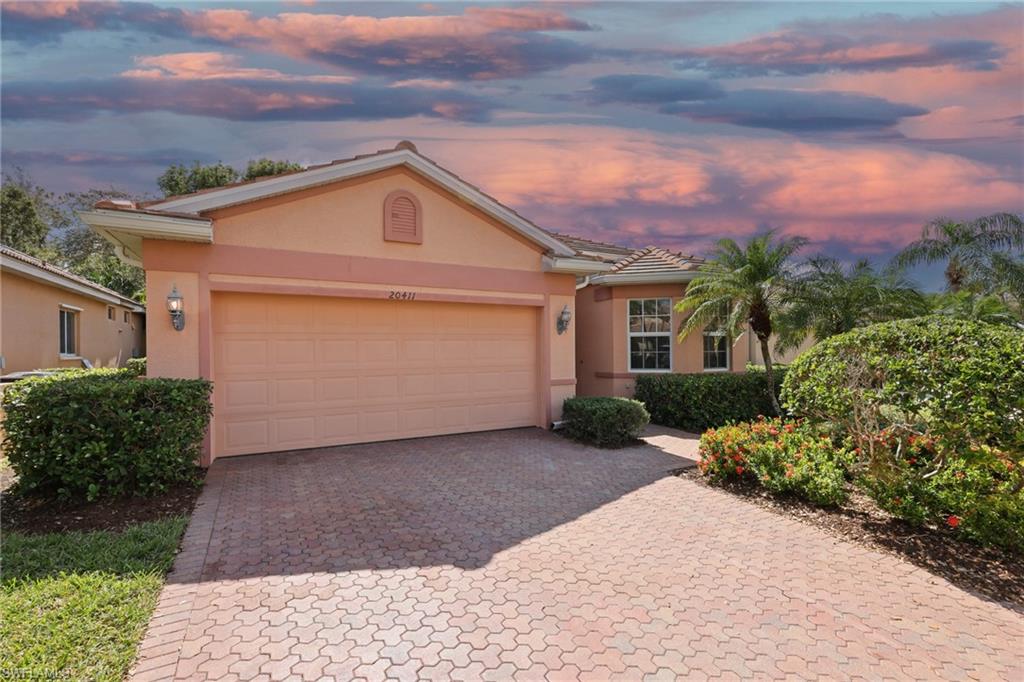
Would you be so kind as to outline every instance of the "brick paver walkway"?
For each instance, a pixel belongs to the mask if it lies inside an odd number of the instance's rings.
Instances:
[[[665,449],[649,445],[613,451],[586,448],[539,430],[520,430],[216,461],[180,554],[152,621],[134,675],[135,679],[518,679],[765,678],[1024,679],[1024,615],[971,594],[896,558],[851,544],[718,491],[665,474],[681,462]]]

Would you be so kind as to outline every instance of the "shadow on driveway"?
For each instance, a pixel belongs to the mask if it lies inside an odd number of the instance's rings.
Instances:
[[[467,570],[485,565],[495,553],[572,520],[663,477],[687,461],[657,447],[640,445],[620,451],[591,448],[537,429],[510,430],[220,459],[212,465],[201,505],[216,512],[201,580],[450,564]]]

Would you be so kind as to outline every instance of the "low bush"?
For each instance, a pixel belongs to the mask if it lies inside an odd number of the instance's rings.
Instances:
[[[132,358],[128,359],[124,369],[135,376],[145,376],[147,370],[146,357],[141,357],[137,358]]]
[[[764,370],[754,370],[743,373],[654,374],[637,375],[635,397],[645,405],[654,423],[698,433],[733,422],[750,421],[762,415],[771,416],[775,414],[768,393]],[[777,369],[775,373],[776,387],[781,386],[786,371]]]
[[[161,379],[139,379],[123,369],[66,372],[50,376],[29,378],[8,386],[3,395],[5,452],[18,477],[18,487],[24,491],[70,499],[88,499],[129,494],[148,495],[166,490],[169,485],[194,479],[203,438],[209,423],[211,383],[204,380]]]
[[[575,440],[603,447],[621,447],[637,440],[644,429],[650,421],[650,416],[642,403],[632,399],[609,397],[573,397],[565,400],[563,407],[563,419],[567,422],[565,427],[567,435]]]
[[[803,422],[761,419],[750,423],[740,423],[706,431],[701,437],[699,469],[714,482],[745,479],[755,481],[773,493],[790,493],[821,506],[836,506],[846,500],[845,464],[848,457],[847,450],[835,445],[828,434],[820,434]]]
[[[941,460],[934,440],[926,438],[915,438],[900,452],[893,454],[897,469],[885,476],[875,476],[869,471],[858,478],[858,484],[885,510],[916,525],[947,525],[957,529],[963,535],[980,543],[999,546],[1024,552],[1024,456],[1019,455],[1016,462],[1008,454],[989,447],[981,447],[968,458],[960,457],[945,461]],[[898,444],[895,439],[882,437],[883,442],[894,449]]]

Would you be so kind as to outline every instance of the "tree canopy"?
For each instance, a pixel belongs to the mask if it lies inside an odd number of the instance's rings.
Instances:
[[[179,164],[170,165],[158,178],[157,184],[166,197],[187,194],[202,190],[224,186],[242,180],[251,180],[261,177],[277,175],[303,169],[301,165],[290,161],[262,158],[250,161],[243,173],[231,166],[220,162],[213,164],[203,165],[196,161],[190,166]]]

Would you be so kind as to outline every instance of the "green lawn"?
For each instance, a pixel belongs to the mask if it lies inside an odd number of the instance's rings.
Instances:
[[[188,519],[177,517],[141,524],[120,532],[59,533],[44,535],[4,534],[0,557],[0,675],[15,677],[54,676],[58,679],[122,680],[133,662],[135,653],[159,594],[165,573],[169,570]]]

